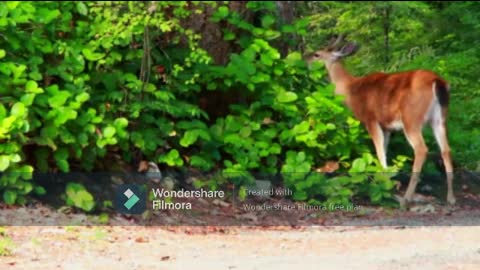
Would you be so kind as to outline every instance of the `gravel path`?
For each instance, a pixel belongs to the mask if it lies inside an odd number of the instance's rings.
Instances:
[[[298,268],[303,270],[310,269],[420,269],[425,270],[480,269],[480,227],[409,227],[405,228],[385,227],[308,227],[297,229],[273,230],[266,228],[217,228],[214,233],[192,231],[188,228],[174,227],[143,227],[126,226],[122,227],[7,227],[7,234],[16,245],[11,256],[0,257],[0,269],[129,269],[252,269],[273,270]]]

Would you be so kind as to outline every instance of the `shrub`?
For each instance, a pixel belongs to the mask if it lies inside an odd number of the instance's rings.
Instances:
[[[333,88],[325,80],[325,69],[320,65],[306,66],[299,52],[293,50],[283,57],[274,45],[291,33],[306,34],[307,21],[300,20],[288,26],[277,22],[273,2],[248,2],[247,8],[261,15],[259,23],[254,24],[243,19],[240,14],[219,3],[153,2],[25,2],[0,2],[0,123],[0,171],[4,172],[0,181],[6,203],[23,203],[27,194],[33,191],[42,195],[46,191],[29,181],[34,170],[42,172],[81,170],[92,170],[105,167],[100,163],[116,152],[123,161],[134,163],[144,159],[158,162],[164,167],[182,169],[193,167],[208,172],[220,169],[231,182],[241,186],[253,183],[251,172],[284,173],[285,184],[295,190],[294,198],[300,200],[319,198],[347,203],[352,196],[366,194],[376,203],[387,197],[392,183],[382,178],[353,177],[330,179],[310,172],[329,160],[340,161],[344,171],[351,167],[371,166],[373,161],[365,140],[365,132],[333,94]],[[226,65],[214,64],[210,55],[198,45],[200,35],[182,24],[205,5],[216,9],[209,20],[224,26],[223,39],[237,46]],[[245,101],[232,104],[224,115],[214,116],[199,108],[199,98],[211,92],[238,93]],[[88,211],[95,207],[90,194],[80,185],[70,183],[66,190],[68,203]]]

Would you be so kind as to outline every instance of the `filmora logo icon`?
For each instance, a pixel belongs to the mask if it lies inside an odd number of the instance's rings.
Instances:
[[[146,191],[141,185],[129,184],[125,184],[118,187],[116,191],[115,206],[118,211],[125,214],[141,214],[145,211],[146,207]]]

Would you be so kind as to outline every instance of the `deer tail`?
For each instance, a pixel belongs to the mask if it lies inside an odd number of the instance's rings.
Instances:
[[[450,95],[450,90],[449,86],[445,81],[438,79],[436,79],[433,83],[433,88],[435,92],[435,94],[441,107],[447,107],[449,103]]]

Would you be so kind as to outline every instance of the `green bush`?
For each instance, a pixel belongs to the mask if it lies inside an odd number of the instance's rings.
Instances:
[[[91,211],[95,206],[95,202],[93,197],[89,191],[81,184],[75,183],[68,183],[65,190],[66,198],[65,198],[67,206],[73,206],[81,209],[85,211]]]
[[[299,20],[291,25],[282,25],[277,19],[273,2],[248,2],[247,8],[262,15],[258,25],[251,24],[226,6],[211,2],[110,2],[25,2],[0,2],[0,171],[4,172],[0,181],[4,201],[8,203],[23,203],[26,195],[33,191],[42,195],[46,191],[29,180],[34,169],[41,172],[104,169],[100,163],[114,153],[118,153],[123,161],[134,163],[140,159],[155,161],[166,167],[181,169],[193,167],[208,173],[220,169],[231,182],[241,186],[252,183],[252,172],[283,173],[286,185],[295,189],[294,198],[300,200],[322,200],[348,203],[354,195],[366,196],[376,203],[388,198],[393,185],[390,179],[368,175],[328,179],[318,174],[308,174],[328,160],[340,161],[343,170],[375,166],[364,130],[343,106],[340,98],[334,96],[332,86],[327,83],[325,69],[320,65],[306,66],[299,52],[293,50],[283,58],[274,45],[289,33],[307,34],[307,20]],[[223,39],[239,47],[230,55],[227,65],[215,65],[210,55],[197,44],[201,36],[181,23],[206,6],[216,8],[210,21],[223,25]],[[247,101],[231,105],[225,115],[215,117],[200,109],[198,99],[209,92],[240,93]],[[88,211],[95,207],[91,195],[80,186],[72,183],[66,189],[67,203]]]

